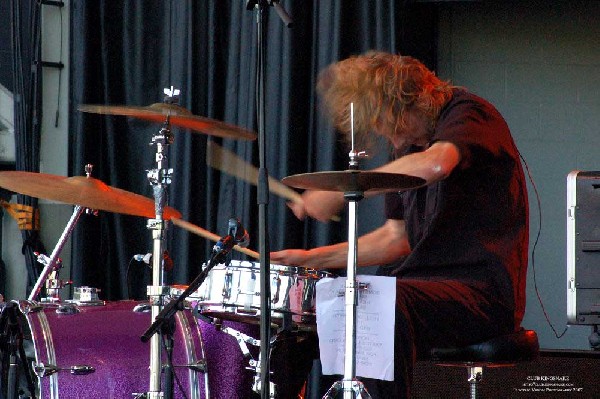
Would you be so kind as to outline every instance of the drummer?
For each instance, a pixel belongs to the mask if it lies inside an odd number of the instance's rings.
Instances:
[[[415,58],[379,52],[369,52],[331,65],[320,74],[317,88],[333,124],[349,139],[350,129],[349,103],[354,103],[354,129],[358,141],[370,142],[379,136],[387,139],[394,150],[395,159],[375,170],[417,176],[426,180],[426,186],[415,190],[385,194],[385,224],[358,239],[358,266],[382,265],[380,272],[397,277],[395,335],[395,373],[393,382],[364,379],[365,387],[374,398],[410,398],[413,366],[417,356],[432,347],[463,346],[515,331],[520,327],[525,307],[525,289],[528,253],[528,204],[526,184],[517,149],[505,120],[490,103],[466,90],[441,80]],[[289,249],[271,253],[271,260],[276,263],[329,269],[346,267],[348,244],[342,243],[308,250]],[[302,195],[303,201],[291,203],[290,207],[299,219],[310,217],[325,222],[342,210],[345,204],[343,193],[307,190]]]

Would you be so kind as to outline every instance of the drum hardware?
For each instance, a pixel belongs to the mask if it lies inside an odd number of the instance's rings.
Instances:
[[[171,125],[186,128],[196,132],[218,137],[245,140],[256,140],[256,133],[236,126],[204,117],[194,115],[188,110],[174,103],[156,103],[145,107],[135,106],[122,106],[124,105],[113,106],[89,104],[79,106],[78,110],[82,112],[98,114],[127,116],[163,124],[167,115]],[[179,90],[175,90],[173,96],[169,89],[164,89],[170,91],[167,95],[167,102],[169,97],[175,98],[179,93]]]
[[[109,186],[91,176],[92,166],[88,164],[85,168],[86,176],[67,177],[30,172],[16,171],[0,171],[0,186],[8,190],[33,197],[75,205],[73,213],[50,257],[42,257],[45,266],[27,300],[33,301],[39,296],[41,289],[49,275],[56,267],[58,256],[84,210],[89,209],[128,214],[139,216],[152,217],[154,210],[154,204],[148,198]],[[181,217],[180,213],[171,208],[165,208],[165,218]],[[50,298],[50,302],[56,301]]]
[[[156,340],[160,338],[158,332],[169,337],[169,328],[176,313],[184,308],[184,300],[190,295],[197,290],[199,286],[203,283],[213,266],[219,263],[223,263],[235,244],[241,242],[240,239],[247,239],[246,235],[238,238],[238,231],[243,228],[237,219],[230,219],[228,227],[228,234],[221,238],[213,248],[211,257],[200,273],[184,291],[180,296],[166,304],[158,314],[154,316],[155,310],[157,306],[152,305],[152,324],[144,333],[140,338],[142,342],[146,342],[151,339]],[[162,392],[158,392],[150,391],[146,397],[150,399],[154,397],[159,399],[162,395]],[[165,373],[165,381],[172,381],[172,377]],[[158,378],[158,382],[160,385],[160,367],[157,374]],[[157,256],[154,256],[154,263],[160,262]],[[164,296],[168,295],[168,287],[164,287],[166,290],[163,294]],[[149,287],[149,292],[152,288],[157,289],[163,287]],[[167,353],[167,359],[171,358],[170,353]],[[160,352],[158,352],[159,359],[160,361]]]
[[[260,355],[259,357],[259,361],[254,363],[257,365],[255,367],[256,371],[253,380],[252,390],[260,395],[262,391],[262,386],[261,375],[262,375],[260,367]],[[277,387],[273,382],[269,381],[269,398],[275,398],[277,393]]]
[[[181,368],[188,368],[196,372],[203,372],[203,373],[207,372],[207,364],[206,360],[202,359],[194,363],[182,365],[175,365],[172,367]]]
[[[164,252],[164,240],[167,223],[163,218],[166,205],[166,188],[170,185],[173,169],[168,167],[167,149],[169,145],[173,143],[174,139],[170,129],[172,116],[174,112],[180,91],[172,87],[163,89],[165,96],[164,100],[166,113],[160,113],[159,117],[163,124],[160,130],[153,135],[149,144],[155,146],[156,152],[155,156],[156,168],[147,171],[147,178],[153,189],[154,205],[154,218],[150,218],[147,223],[147,227],[152,233],[153,244],[152,257],[152,286],[147,286],[147,292],[151,308],[151,320],[155,323],[163,308],[164,298],[167,293],[164,284],[164,275],[165,271],[161,256]],[[172,350],[171,332],[166,323],[161,329],[160,334],[154,334],[148,337],[150,341],[149,390],[145,397],[149,399],[158,399],[164,397],[161,388],[161,372],[162,368],[161,355],[161,339],[165,338],[167,353],[167,372],[165,372],[165,396],[171,399],[173,391],[172,379],[173,375],[170,365],[170,361]]]
[[[22,300],[16,302],[20,312],[25,315],[42,311],[44,310],[44,307],[37,302],[33,301],[26,300]]]
[[[177,311],[183,309],[183,304],[184,300],[196,291],[204,281],[210,271],[216,264],[220,264],[224,262],[226,257],[233,247],[235,240],[231,230],[228,234],[221,239],[213,248],[211,257],[198,275],[182,293],[176,298],[165,305],[159,315],[153,318],[154,322],[144,333],[140,338],[142,342],[146,342],[158,332],[165,324],[169,323],[169,321]],[[169,286],[164,288],[168,290]],[[164,295],[169,294],[166,291]]]
[[[259,265],[253,262],[243,261],[231,261],[228,266],[221,264],[214,267],[204,283],[189,297],[196,302],[199,313],[226,320],[239,321],[252,324],[258,324],[260,316],[260,303],[261,293],[259,285],[260,276]],[[269,270],[269,279],[271,299],[271,327],[300,328],[305,325],[314,325],[315,315],[315,306],[316,282],[321,278],[332,274],[294,266],[270,265]],[[288,322],[286,327],[286,318]]]
[[[149,198],[110,186],[95,178],[84,176],[77,176],[69,177],[31,172],[13,171],[0,171],[0,186],[10,191],[33,197],[74,205],[79,205],[84,208],[151,218],[155,216],[154,202]],[[181,213],[170,207],[166,207],[163,215],[165,219],[181,218]]]
[[[316,338],[307,345],[314,349],[307,350],[308,346],[303,345],[305,338],[302,336],[308,332],[296,331],[280,331],[272,338],[269,346],[270,352],[270,358],[269,371],[270,379],[269,384],[270,394],[270,398],[283,397],[281,398],[297,397],[303,386],[310,371],[312,364],[312,359],[318,358],[318,351],[313,348],[318,348],[318,342],[316,342]],[[261,393],[262,387],[260,364],[261,363],[259,354],[259,360],[250,360],[250,365],[249,369],[255,372],[253,380],[252,390],[257,393]],[[291,337],[295,337],[291,345],[305,351],[304,355],[311,359],[308,364],[303,362],[307,359],[301,359],[301,355],[297,353],[298,357],[293,358],[288,354],[282,353],[282,348]],[[282,364],[276,364],[283,362],[287,365],[293,363],[290,369],[284,370],[288,367],[277,368]]]
[[[62,266],[62,260],[58,257],[53,270],[51,270],[45,282],[46,293],[46,297],[41,298],[41,303],[56,303],[60,302],[60,290],[66,286],[72,284],[72,281],[66,280],[62,280],[58,278],[59,270]],[[39,264],[46,266],[50,263],[50,258],[44,254],[34,252],[34,255]]]
[[[216,243],[221,239],[221,237],[211,232],[193,224],[178,218],[172,218],[171,221],[173,224],[201,237],[208,239]],[[237,251],[245,254],[255,259],[259,259],[260,255],[256,252],[244,247],[242,247],[236,244],[233,249]]]
[[[276,304],[279,300],[279,293],[281,285],[281,278],[278,276],[280,275],[276,275],[272,278],[271,283],[271,290],[272,294],[274,291],[274,295],[271,295],[271,300],[272,304]],[[290,283],[292,283],[291,280]]]
[[[39,363],[37,364],[33,364],[33,368],[36,375],[40,378],[46,377],[54,374],[60,371],[68,371],[72,375],[87,375],[95,372],[96,370],[94,367],[86,365],[76,365],[68,367],[59,367],[54,365],[48,364]]]
[[[37,260],[45,266],[28,298],[30,300],[35,300],[38,296],[41,290],[42,285],[50,275],[53,272],[55,277],[61,262],[58,257],[66,241],[71,234],[85,208],[80,205],[76,205],[74,209],[71,217],[51,255],[49,258],[44,255],[38,256]],[[60,302],[60,298],[58,285],[63,285],[57,283],[57,287],[47,291],[48,297],[42,299],[42,301],[51,302]],[[86,178],[90,178],[93,166],[88,163],[85,167]],[[52,285],[51,281],[45,283]],[[53,281],[57,281],[54,277]]]
[[[172,219],[167,214],[163,220],[163,212],[166,201],[166,188],[171,182],[172,169],[167,168],[166,148],[173,142],[173,136],[170,129],[172,125],[188,128],[212,135],[224,137],[253,140],[257,136],[252,132],[223,123],[192,115],[186,109],[177,106],[179,91],[172,87],[164,90],[165,99],[163,104],[154,104],[149,107],[134,107],[83,105],[79,107],[79,111],[113,115],[124,115],[161,123],[163,124],[161,130],[153,136],[150,144],[156,146],[156,168],[147,172],[147,177],[153,188],[155,217],[148,220],[147,228],[152,231],[153,245],[152,286],[148,288],[149,301],[152,306],[152,318],[153,324],[143,336],[142,341],[150,340],[150,384],[149,392],[144,396],[151,399],[162,397],[163,392],[160,391],[161,367],[160,357],[161,353],[159,334],[154,333],[165,330],[163,326],[158,330],[155,325],[159,319],[163,317],[165,297],[168,293],[164,283],[164,269],[160,264],[160,255],[162,251],[166,223],[164,219]],[[181,308],[181,301],[172,301],[173,306],[169,312]],[[170,375],[165,375],[165,381],[170,380]],[[165,394],[170,397],[170,386]]]
[[[370,191],[374,192],[397,191],[404,189],[415,188],[426,183],[423,179],[416,177],[399,174],[376,172],[366,172],[358,170],[359,159],[367,155],[363,152],[356,152],[354,146],[354,106],[352,102],[350,106],[351,126],[351,150],[349,154],[349,169],[345,171],[333,172],[321,172],[290,176],[283,179],[283,183],[296,188],[343,192],[345,199],[348,203],[348,241],[347,278],[345,286],[345,354],[343,379],[335,382],[322,399],[333,399],[341,390],[344,399],[357,398],[371,398],[361,381],[356,379],[356,314],[360,287],[356,278],[357,256],[357,210],[358,202],[364,198],[364,193]]]
[[[422,179],[417,177],[407,175],[383,172],[375,172],[349,169],[342,171],[332,171],[297,174],[283,178],[282,182],[296,188],[325,191],[346,192],[356,192],[352,189],[364,189],[363,193],[375,192],[379,193],[400,191],[410,188],[417,188],[421,186],[426,182]]]
[[[22,366],[28,390],[33,394],[35,388],[32,376],[28,373],[27,366],[28,363],[26,354],[23,346],[24,334],[19,322],[18,313],[18,303],[13,301],[0,304],[0,398],[5,394],[7,399],[17,398],[19,378],[20,373],[19,368],[19,364]],[[7,370],[3,368],[8,363]]]
[[[360,291],[367,291],[369,288],[370,287],[370,283],[367,283],[359,282],[356,288]],[[345,296],[345,290],[340,290],[337,295],[338,297],[342,297]]]
[[[252,388],[253,391],[261,395],[262,389],[262,382],[261,375],[262,377],[261,366],[261,359],[259,354],[259,360],[250,359],[249,364],[250,366],[246,368],[254,372]],[[269,379],[269,398],[275,398],[277,393],[277,389],[276,384]],[[269,370],[268,372],[270,377],[272,376],[273,372]]]
[[[224,277],[224,284],[222,292],[222,295],[224,299],[230,299],[231,297],[232,288],[233,276],[233,272],[229,271],[227,271]]]
[[[151,311],[151,309],[152,305],[149,303],[139,303],[141,304],[137,304],[134,308],[133,311],[137,313],[146,313]]]
[[[245,369],[253,372],[253,382],[251,388],[255,393],[260,393],[261,389],[260,353],[257,359],[250,347],[259,348],[261,341],[227,324],[223,324],[223,319],[215,318],[201,314],[198,305],[191,310],[193,316],[215,327],[214,330],[225,333],[233,337],[244,359],[249,360]],[[279,397],[292,397],[291,392],[299,392],[301,388],[298,384],[298,379],[303,379],[303,372],[309,373],[311,367],[305,368],[306,364],[303,364],[299,375],[293,371],[282,371],[280,365],[285,364],[293,364],[293,368],[297,367],[296,352],[280,360],[277,355],[271,354],[271,361],[279,362],[268,372],[272,377],[270,381],[270,398]],[[290,331],[279,328],[272,338],[270,349],[272,353],[282,354],[282,347],[292,351],[299,347],[302,355],[306,355],[312,359],[318,358],[318,343],[315,338],[309,343],[305,345],[306,337],[316,337],[314,330],[302,330],[302,326],[294,326],[294,330]],[[294,382],[291,387],[287,378],[292,378]],[[219,336],[214,337],[220,341],[225,341]],[[241,322],[246,326],[249,324]],[[279,327],[275,325],[273,329]]]
[[[26,360],[20,364],[27,365],[27,372],[36,384],[31,391],[31,397],[56,399],[82,397],[122,398],[131,397],[131,392],[140,392],[148,384],[139,377],[148,370],[147,346],[138,341],[139,331],[149,324],[149,314],[133,314],[132,309],[135,301],[108,302],[104,307],[84,307],[79,314],[68,317],[56,314],[50,306],[36,306],[37,311],[19,315],[19,324],[24,329]],[[210,394],[203,397],[198,372],[202,367],[205,356],[200,328],[187,309],[175,316],[175,337],[179,343],[173,355],[173,360],[184,367],[175,366],[177,375],[188,399],[211,398]],[[21,308],[28,308],[26,301],[18,301]],[[19,388],[24,389],[23,374]],[[95,371],[83,376],[92,367]],[[9,364],[3,360],[0,367]],[[0,385],[1,391],[6,385]]]
[[[55,311],[57,314],[66,315],[73,315],[81,312],[80,311],[80,310],[76,305],[72,304],[59,304]]]
[[[48,277],[52,272],[57,272],[56,268],[58,257],[64,245],[74,229],[76,224],[84,210],[81,205],[76,205],[69,221],[57,243],[50,257],[45,263],[45,265],[28,298],[28,300],[32,301],[36,299],[40,293],[42,286]],[[59,289],[54,289],[49,293],[51,296],[45,300],[51,302],[60,302]],[[40,257],[38,257],[38,261],[40,261]],[[46,259],[45,257],[41,259]]]
[[[260,347],[260,340],[256,339],[233,328],[225,326],[226,327],[221,327],[221,331],[235,338],[244,358],[249,360],[249,365],[246,369],[254,372],[252,390],[260,395],[261,391],[261,375],[260,364],[261,366],[260,355],[258,361],[252,358],[252,355],[248,347],[249,344],[256,347]],[[270,398],[275,398],[276,390],[276,385],[270,381]]]
[[[244,358],[250,358],[251,354],[248,348],[248,344],[255,346],[260,346],[260,341],[233,328],[225,326],[220,328],[220,330],[229,335],[235,338],[239,346],[241,351]],[[250,366],[254,366],[251,360]]]
[[[105,301],[99,299],[99,293],[101,290],[95,287],[81,286],[74,289],[73,299],[65,301],[66,302],[75,304],[79,306],[100,306],[105,305]]]

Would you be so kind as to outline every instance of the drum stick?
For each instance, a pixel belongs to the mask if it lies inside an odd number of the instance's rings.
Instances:
[[[222,238],[217,235],[211,232],[193,224],[185,221],[181,219],[173,218],[171,220],[173,224],[195,234],[215,242],[217,242]],[[258,253],[247,248],[241,247],[236,245],[232,248],[258,260],[260,257]]]
[[[207,165],[236,177],[257,186],[258,182],[258,169],[245,161],[232,152],[209,140],[208,145],[206,160]],[[301,204],[303,203],[302,196],[292,189],[275,179],[268,176],[269,190],[275,194],[287,200]],[[339,222],[340,220],[339,216],[332,216],[331,220]]]

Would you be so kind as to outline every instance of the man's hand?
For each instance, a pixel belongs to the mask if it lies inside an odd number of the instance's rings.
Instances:
[[[339,212],[343,207],[345,202],[343,193],[339,192],[321,191],[307,190],[302,195],[302,201],[289,202],[287,205],[298,219],[303,220],[307,215],[322,222],[326,222],[339,213]]]
[[[278,264],[290,266],[300,266],[307,267],[306,263],[309,261],[308,251],[300,249],[288,249],[284,250],[270,253],[270,261]]]

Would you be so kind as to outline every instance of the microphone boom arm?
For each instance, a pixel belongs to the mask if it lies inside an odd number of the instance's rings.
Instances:
[[[183,308],[182,304],[184,300],[201,286],[211,269],[216,265],[225,262],[227,255],[234,246],[235,240],[231,235],[227,235],[220,240],[213,248],[213,252],[206,266],[182,293],[174,300],[165,305],[161,311],[156,317],[151,325],[140,338],[143,343],[149,341],[151,337],[165,326],[173,318],[177,311]]]

